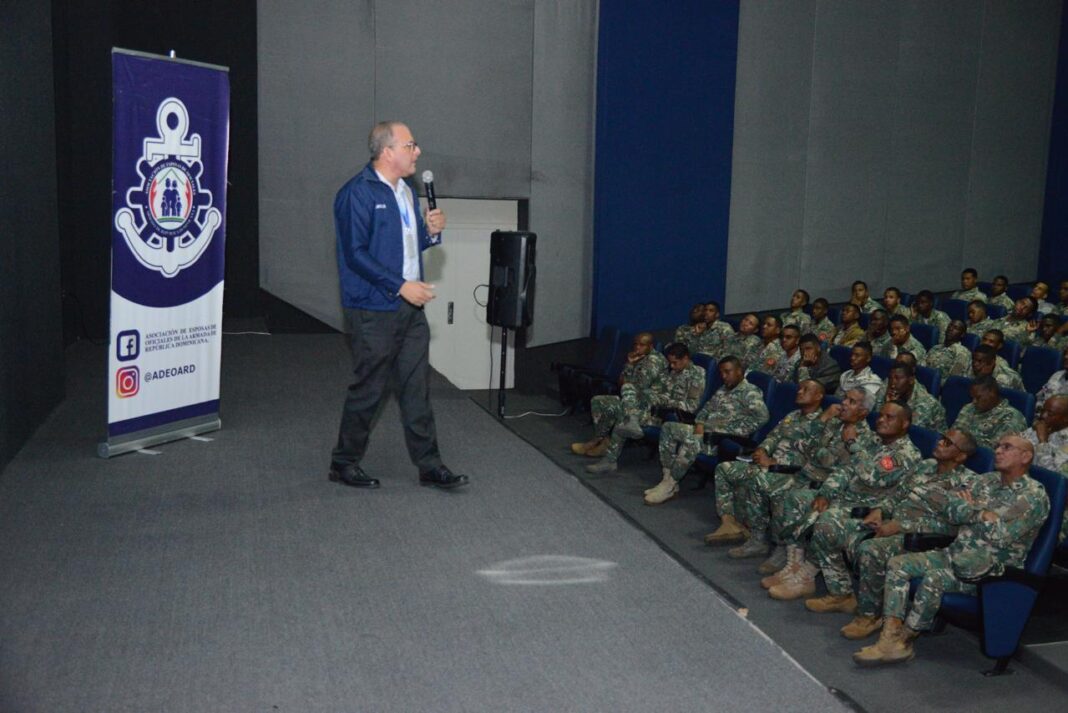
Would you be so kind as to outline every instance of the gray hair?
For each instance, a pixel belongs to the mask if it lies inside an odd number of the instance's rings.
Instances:
[[[375,124],[370,133],[368,139],[368,147],[371,159],[376,161],[380,156],[382,151],[393,142],[394,138],[393,131],[393,127],[401,122],[395,121],[385,121]]]
[[[849,389],[849,393],[861,394],[859,399],[866,411],[871,412],[875,404],[875,397],[871,392],[866,389],[859,388]]]

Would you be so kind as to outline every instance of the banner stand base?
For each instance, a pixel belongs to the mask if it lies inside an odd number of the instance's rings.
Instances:
[[[123,435],[98,443],[97,455],[103,459],[153,446],[199,435],[221,429],[221,420],[216,413],[166,424],[154,428]]]

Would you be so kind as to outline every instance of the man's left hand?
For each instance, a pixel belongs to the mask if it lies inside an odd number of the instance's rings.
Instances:
[[[443,211],[439,207],[425,213],[424,217],[427,228],[429,234],[436,235],[442,232],[446,225],[446,217]]]

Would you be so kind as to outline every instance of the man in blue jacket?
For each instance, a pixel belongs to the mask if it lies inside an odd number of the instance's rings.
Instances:
[[[354,364],[354,383],[349,387],[329,475],[330,480],[354,487],[377,488],[380,482],[363,471],[359,464],[365,452],[373,419],[391,375],[397,392],[409,456],[419,471],[420,483],[449,489],[467,483],[467,476],[452,473],[442,462],[437,445],[435,423],[429,400],[429,329],[422,306],[434,298],[434,286],[423,281],[421,251],[438,243],[447,220],[439,208],[420,216],[418,199],[404,179],[414,174],[420,149],[407,126],[398,122],[381,122],[372,129],[369,138],[370,163],[338,191],[334,205],[341,296]]]

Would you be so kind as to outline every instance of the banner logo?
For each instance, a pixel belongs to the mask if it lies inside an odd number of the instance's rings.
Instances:
[[[156,116],[157,136],[144,138],[142,155],[136,166],[142,184],[128,189],[126,195],[127,207],[119,209],[115,216],[115,224],[132,252],[142,265],[170,278],[194,264],[205,251],[222,222],[221,212],[212,205],[211,191],[201,188],[199,180],[203,170],[201,159],[201,137],[198,133],[189,134],[189,118],[187,108],[181,100],[171,97],[160,103]]]
[[[125,330],[119,332],[115,340],[116,348],[116,357],[118,361],[122,362],[134,360],[138,358],[140,354],[140,334],[138,330]]]
[[[140,384],[140,372],[137,366],[121,367],[116,371],[116,395],[121,399],[132,397],[139,392]]]

